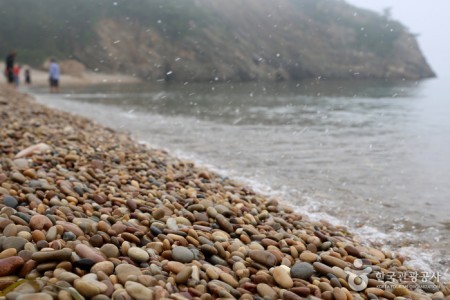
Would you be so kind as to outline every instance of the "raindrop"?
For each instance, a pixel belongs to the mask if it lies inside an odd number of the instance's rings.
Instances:
[[[113,5],[116,6],[118,5],[118,2],[113,2]]]
[[[120,43],[120,40],[117,40],[112,43],[114,44],[116,44]]]
[[[173,73],[172,69],[171,71],[169,71],[165,74],[167,75],[171,75]]]

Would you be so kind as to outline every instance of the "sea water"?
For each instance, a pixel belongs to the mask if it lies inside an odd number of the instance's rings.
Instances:
[[[450,105],[447,86],[440,80],[392,83],[368,81],[344,82],[316,80],[307,82],[273,83],[183,83],[179,84],[147,83],[136,85],[108,85],[78,88],[63,88],[63,94],[51,95],[41,88],[32,91],[43,104],[87,117],[112,128],[129,132],[137,139],[152,146],[166,149],[173,154],[196,161],[230,177],[240,180],[262,192],[290,204],[300,212],[314,219],[325,219],[333,223],[346,226],[366,241],[411,256],[413,265],[447,277],[450,264]]]

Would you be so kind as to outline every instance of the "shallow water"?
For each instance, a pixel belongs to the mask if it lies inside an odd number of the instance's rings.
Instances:
[[[130,86],[104,86],[64,90],[65,94],[55,96],[38,89],[33,91],[42,103],[91,118],[110,127],[129,131],[138,139],[156,147],[165,148],[175,154],[214,168],[227,175],[242,180],[264,192],[282,198],[313,218],[324,218],[347,226],[367,240],[416,257],[412,263],[447,276],[450,263],[450,104],[446,99],[448,88],[439,79],[424,82],[388,84],[383,82],[329,82],[317,81],[301,83],[255,84],[210,83],[206,84],[145,84]]]

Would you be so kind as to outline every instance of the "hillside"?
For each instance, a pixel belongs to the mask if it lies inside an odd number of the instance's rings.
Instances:
[[[335,0],[233,0],[221,1],[199,0],[152,0],[114,1],[28,0],[14,1],[0,0],[0,51],[6,54],[11,48],[18,50],[18,61],[38,66],[51,55],[61,59],[75,59],[85,64],[88,69],[133,74],[148,80],[171,79],[179,81],[193,81],[299,80],[317,77],[339,79],[362,78],[391,79],[421,79],[435,76],[420,50],[415,37],[402,24],[373,12],[356,8],[343,1]]]

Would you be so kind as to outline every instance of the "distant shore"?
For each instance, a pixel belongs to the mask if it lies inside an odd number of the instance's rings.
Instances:
[[[114,74],[91,71],[87,70],[76,76],[62,72],[60,80],[60,84],[62,88],[70,86],[96,85],[101,84],[121,84],[138,83],[142,80],[133,76],[122,74]],[[29,68],[31,72],[32,86],[40,87],[49,85],[48,78],[48,72],[32,68]],[[20,84],[22,86],[26,85],[25,84],[23,73],[26,67],[22,67],[21,71]],[[0,63],[0,69],[3,70],[4,69],[4,65]]]
[[[2,85],[0,89],[0,113],[2,120],[0,131],[0,286],[7,299],[203,299],[343,299],[450,299],[450,286],[439,280],[436,275],[418,272],[404,265],[404,257],[368,246],[355,239],[345,228],[334,226],[325,221],[313,222],[277,201],[258,194],[242,184],[195,166],[192,162],[179,160],[158,149],[149,149],[124,134],[98,125],[87,119],[44,107],[31,98]],[[46,74],[36,73],[36,84],[46,81]],[[110,78],[99,76],[96,80],[115,82],[119,77]],[[95,83],[91,77],[85,84]]]

